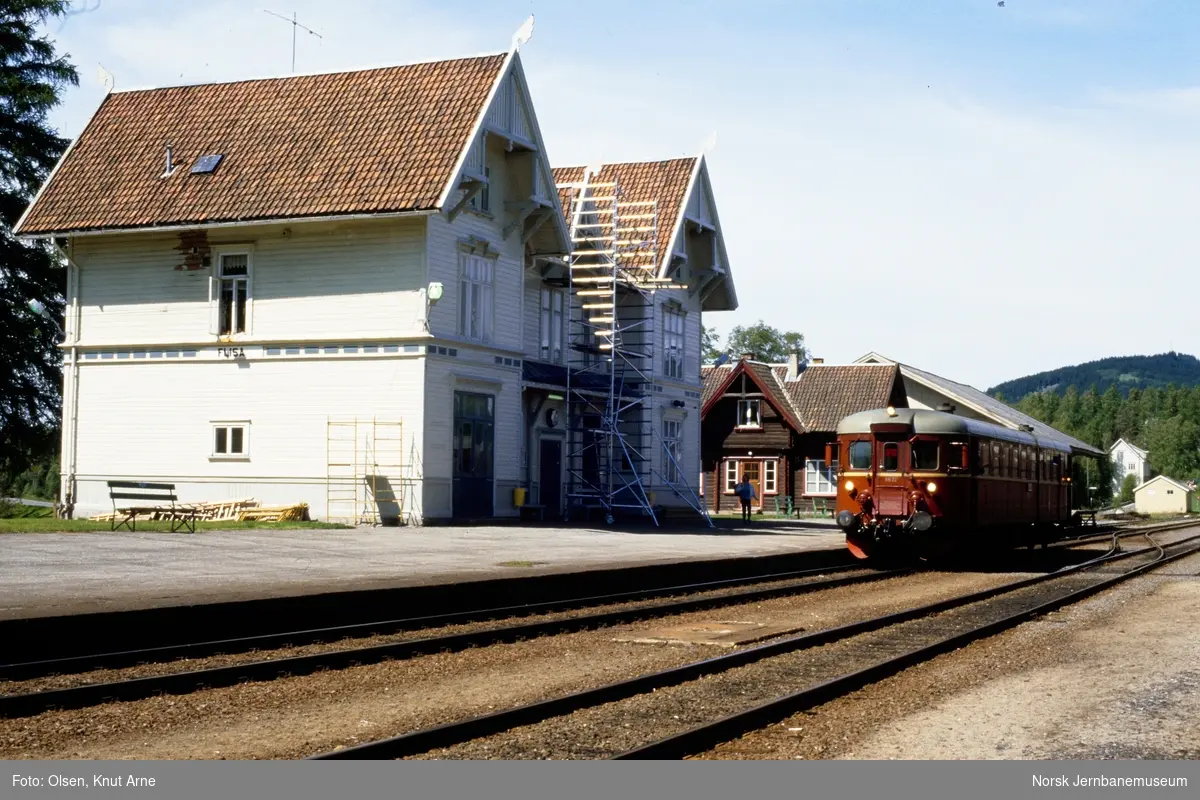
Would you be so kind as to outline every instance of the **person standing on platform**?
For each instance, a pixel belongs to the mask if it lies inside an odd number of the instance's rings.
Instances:
[[[747,522],[752,521],[752,514],[751,505],[753,500],[757,498],[757,493],[754,486],[750,481],[748,473],[742,476],[742,481],[735,486],[735,493],[740,499],[742,517],[742,521]]]

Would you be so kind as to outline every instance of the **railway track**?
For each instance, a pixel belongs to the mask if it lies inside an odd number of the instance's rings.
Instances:
[[[854,566],[840,568],[798,571],[661,588],[651,595],[687,595],[657,602],[639,602],[648,592],[618,593],[582,599],[590,606],[602,605],[617,606],[603,610],[397,641],[195,670],[188,670],[126,680],[91,683],[42,691],[0,696],[0,718],[22,717],[57,708],[79,708],[109,701],[129,701],[161,694],[183,694],[203,688],[216,688],[254,681],[407,658],[430,653],[457,650],[624,623],[646,618],[691,612],[881,580],[912,572],[908,569],[877,571]],[[560,609],[564,603],[545,603],[490,609],[482,611],[399,620],[394,625],[410,625],[418,620],[432,625],[476,620],[483,614],[528,615]],[[45,675],[31,668],[76,662],[72,659],[26,665],[10,665],[2,677],[25,674]],[[353,635],[364,627],[377,634],[379,624],[368,626],[348,626],[320,631],[331,636]],[[727,589],[751,582],[770,585],[750,588]]]
[[[811,570],[797,570],[591,596],[564,601],[549,601],[466,611],[172,646],[0,665],[0,680],[20,681],[97,669],[199,657],[216,653],[244,652],[252,648],[285,647],[356,637],[386,635],[419,628],[481,623],[499,618],[542,616],[538,619],[377,644],[250,661],[229,665],[176,671],[125,680],[102,680],[46,690],[0,696],[0,719],[29,716],[53,709],[81,708],[109,701],[130,701],[162,694],[184,694],[204,688],[215,688],[392,660],[401,660],[429,653],[458,650],[631,622],[635,620],[703,610],[879,580],[909,573],[910,569],[875,571],[853,565]],[[574,610],[598,607],[602,609],[580,614]]]
[[[163,663],[171,661],[329,642],[358,637],[389,635],[414,630],[491,621],[501,618],[517,618],[622,603],[646,601],[683,594],[692,594],[813,576],[866,571],[860,563],[816,569],[783,571],[572,598],[501,606],[490,606],[456,612],[379,620],[367,622],[305,629],[294,629],[264,634],[207,640],[171,645],[131,649],[0,664],[0,681],[22,681],[49,675],[79,673],[99,669],[114,669],[146,663]]]
[[[915,664],[1085,598],[1135,576],[1200,551],[1198,534],[1161,546],[1156,544],[1126,552],[1113,552],[1061,570],[888,615],[795,636],[603,686],[318,755],[312,759],[393,759],[429,754],[435,757],[568,758],[681,758],[788,715],[845,694]],[[660,729],[674,719],[679,730],[650,742],[638,730]],[[1141,561],[1113,576],[1102,572],[1134,558]],[[1132,532],[1147,535],[1196,525],[1192,523]],[[794,691],[797,675],[810,679],[805,689]],[[580,715],[575,726],[564,715]],[[721,684],[703,688],[706,681]]]

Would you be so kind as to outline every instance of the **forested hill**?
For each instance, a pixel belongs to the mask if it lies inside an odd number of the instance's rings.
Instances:
[[[1114,357],[1049,371],[1008,381],[988,390],[988,394],[995,395],[999,393],[1011,403],[1033,392],[1051,390],[1061,395],[1068,387],[1074,385],[1081,392],[1094,385],[1101,394],[1111,385],[1116,385],[1123,396],[1130,389],[1164,388],[1172,383],[1180,387],[1200,386],[1200,360],[1191,355],[1169,352],[1161,355]]]

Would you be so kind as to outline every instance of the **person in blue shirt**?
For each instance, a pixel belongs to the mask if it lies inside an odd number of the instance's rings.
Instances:
[[[735,494],[739,497],[741,505],[742,521],[747,522],[752,520],[751,502],[758,497],[754,486],[750,481],[748,474],[743,474],[741,482],[735,485]]]

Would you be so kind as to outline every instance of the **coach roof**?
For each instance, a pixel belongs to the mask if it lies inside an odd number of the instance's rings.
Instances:
[[[871,426],[877,424],[900,424],[909,426],[914,434],[952,435],[957,434],[976,436],[1028,444],[1048,449],[1070,452],[1071,448],[1069,443],[1059,438],[1017,430],[948,413],[923,409],[895,408],[890,415],[887,409],[875,409],[854,414],[842,419],[837,426],[837,434],[871,434]]]

